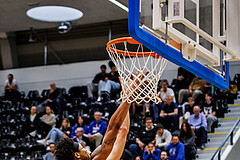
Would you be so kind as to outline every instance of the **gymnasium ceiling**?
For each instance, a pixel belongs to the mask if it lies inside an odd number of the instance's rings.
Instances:
[[[56,5],[72,7],[78,9],[83,12],[83,17],[78,20],[73,22],[73,27],[90,24],[97,23],[114,21],[118,20],[127,19],[127,12],[118,7],[107,0],[0,0],[1,5],[0,6],[0,32],[11,32],[29,30],[30,27],[33,27],[33,29],[41,29],[54,28],[60,25],[58,23],[54,23],[42,22],[31,19],[26,15],[26,11],[31,8],[39,6],[52,5]],[[126,6],[127,6],[127,0],[117,0]]]

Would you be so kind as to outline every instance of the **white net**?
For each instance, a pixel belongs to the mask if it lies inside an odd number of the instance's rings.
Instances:
[[[146,52],[144,46],[131,38],[121,38],[116,40],[110,41],[107,46],[107,50],[111,59],[117,67],[120,77],[122,85],[121,97],[122,101],[141,103],[143,102],[148,103],[151,101],[158,103],[162,100],[157,96],[157,91],[158,83],[167,63],[167,60],[159,56],[159,55],[152,51]],[[136,51],[132,52],[127,48],[135,48]],[[131,46],[134,45],[135,47]]]

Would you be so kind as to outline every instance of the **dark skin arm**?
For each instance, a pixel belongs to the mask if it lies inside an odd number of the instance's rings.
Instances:
[[[94,157],[91,159],[95,160],[106,160],[113,148],[115,140],[116,141],[118,133],[127,115],[131,104],[126,101],[123,100],[123,101],[115,112],[112,116],[109,122],[107,130],[102,142],[101,147],[100,153]],[[135,81],[138,85],[139,83],[138,79],[142,79],[144,77],[136,73],[136,77]],[[137,91],[133,84],[133,86],[128,87],[131,89],[129,90],[134,90],[136,93]],[[92,153],[97,154],[98,151]],[[130,91],[129,92],[130,94]]]

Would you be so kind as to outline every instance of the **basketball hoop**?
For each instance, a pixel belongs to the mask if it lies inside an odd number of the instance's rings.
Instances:
[[[156,53],[146,48],[140,43],[136,41],[130,37],[125,37],[123,38],[119,38],[111,41],[107,43],[107,50],[110,57],[113,62],[116,66],[118,70],[120,77],[122,85],[121,97],[122,101],[141,103],[143,102],[148,103],[151,101],[158,103],[162,101],[157,95],[157,89],[158,83],[167,63],[166,59],[163,58]],[[134,91],[132,87],[129,86],[134,86]],[[136,77],[138,82],[136,84]]]

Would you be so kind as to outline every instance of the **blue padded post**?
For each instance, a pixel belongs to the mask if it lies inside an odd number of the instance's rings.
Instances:
[[[143,45],[157,53],[166,59],[182,67],[191,72],[197,76],[207,81],[218,88],[223,90],[228,89],[229,85],[229,64],[230,63],[226,62],[226,80],[223,76],[219,75],[196,61],[190,62],[182,57],[182,54],[178,51],[169,46],[165,46],[165,44],[151,34],[139,27],[139,12],[140,0],[128,0],[129,4],[128,5],[129,9],[128,18],[128,27],[130,36],[136,40],[137,41],[143,44]]]

